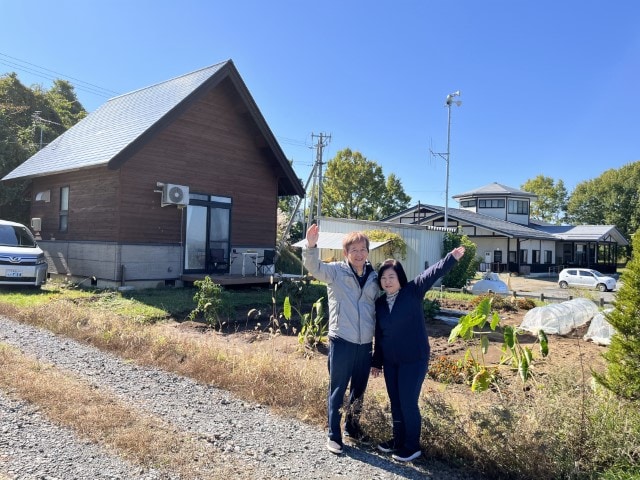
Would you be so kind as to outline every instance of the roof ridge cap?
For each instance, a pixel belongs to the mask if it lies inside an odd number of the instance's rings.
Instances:
[[[181,78],[195,74],[204,70],[210,69],[217,66],[228,63],[232,63],[231,59],[223,61],[204,67],[195,70],[184,74],[178,75],[169,79],[162,81],[128,92],[109,98],[106,103],[110,102],[113,100],[117,99],[134,94],[138,93],[147,89],[153,88],[166,83],[174,81]]]

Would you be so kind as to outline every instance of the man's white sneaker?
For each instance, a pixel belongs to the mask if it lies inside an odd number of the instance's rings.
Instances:
[[[341,454],[343,451],[343,446],[342,444],[330,439],[328,439],[327,444],[327,449],[332,453],[337,454]]]

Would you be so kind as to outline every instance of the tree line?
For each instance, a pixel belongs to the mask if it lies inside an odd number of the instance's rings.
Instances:
[[[596,178],[578,183],[572,193],[568,194],[563,181],[540,175],[533,179],[528,180],[521,186],[522,190],[538,195],[538,199],[531,204],[531,218],[553,224],[566,224],[615,225],[628,240],[640,227],[640,160],[625,165],[618,169],[609,169]]]

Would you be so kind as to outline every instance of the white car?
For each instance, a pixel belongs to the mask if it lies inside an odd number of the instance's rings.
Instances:
[[[602,292],[615,290],[617,280],[612,277],[604,275],[597,270],[582,268],[567,268],[560,271],[558,283],[560,288],[576,287],[589,288],[596,288]]]
[[[0,220],[0,285],[17,285],[40,286],[46,282],[48,266],[43,252],[28,228],[22,224],[10,221]]]

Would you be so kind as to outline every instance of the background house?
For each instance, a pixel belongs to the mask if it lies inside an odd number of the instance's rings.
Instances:
[[[526,274],[556,273],[566,266],[575,266],[593,268],[606,273],[614,273],[617,267],[618,247],[629,245],[627,241],[614,225],[552,226],[530,220],[530,202],[536,199],[536,195],[496,183],[492,183],[471,191],[452,196],[459,201],[460,208],[448,208],[446,213],[448,218],[447,225],[466,235],[476,244],[482,271],[511,272]],[[439,206],[418,204],[385,219],[388,222],[417,225],[444,226],[445,208]]]
[[[182,282],[184,274],[242,272],[243,266],[252,271],[265,249],[274,249],[276,242],[276,216],[278,196],[304,195],[304,190],[231,60],[229,60],[161,83],[113,98],[8,174],[1,180],[30,179],[32,228],[41,237],[40,244],[47,254],[51,273],[90,279],[97,286],[132,285],[143,286],[172,285]]]

